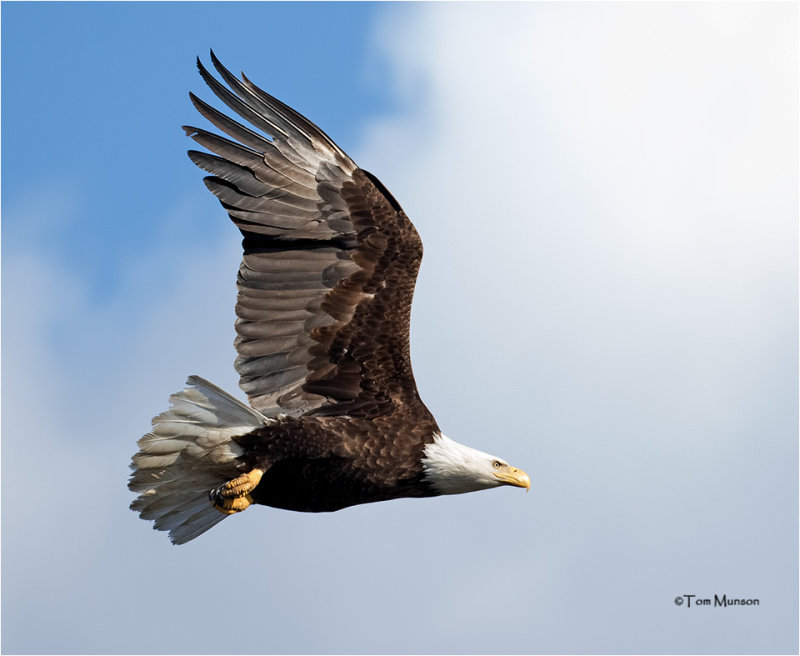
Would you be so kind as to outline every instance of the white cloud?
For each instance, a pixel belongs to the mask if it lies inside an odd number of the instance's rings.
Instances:
[[[755,625],[771,627],[787,647],[795,632],[796,590],[784,584],[796,570],[792,533],[796,531],[796,444],[797,44],[793,21],[775,5],[621,4],[567,4],[432,6],[386,21],[377,39],[391,53],[403,81],[398,90],[409,113],[376,122],[357,161],[380,176],[417,223],[427,247],[414,314],[415,368],[424,396],[449,434],[530,465],[539,502],[521,530],[526,537],[553,528],[552,540],[530,555],[560,572],[539,595],[573,594],[568,603],[582,612],[580,631],[569,636],[548,630],[563,621],[563,605],[543,611],[541,633],[522,623],[503,624],[506,638],[537,634],[536,651],[738,650],[780,648],[752,637]],[[690,637],[652,632],[674,621],[669,601],[675,587],[759,587],[782,611],[712,623]],[[537,575],[520,554],[521,579],[533,582]]]

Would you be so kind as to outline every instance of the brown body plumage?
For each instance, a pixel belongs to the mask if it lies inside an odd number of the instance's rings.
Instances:
[[[239,123],[192,95],[197,110],[231,139],[194,127],[185,127],[186,133],[212,153],[189,151],[192,161],[212,175],[204,179],[242,233],[244,254],[237,281],[236,367],[252,410],[204,380],[190,377],[188,389],[173,396],[173,408],[155,418],[153,431],[139,441],[140,451],[134,457],[130,488],[141,494],[131,506],[180,543],[191,539],[224,517],[215,512],[237,512],[253,502],[298,511],[330,511],[361,503],[463,491],[500,484],[490,478],[473,488],[469,477],[449,471],[489,456],[442,438],[434,418],[419,398],[412,372],[409,345],[410,309],[422,252],[420,236],[398,203],[374,176],[360,168],[315,125],[247,80],[234,77],[211,53],[214,64],[228,89],[210,75],[198,60],[199,71],[216,96],[266,137]],[[428,450],[437,439],[441,448]]]
[[[409,415],[389,414],[370,418],[311,417],[287,418],[273,425],[236,439],[246,449],[243,458],[247,471],[257,466],[266,472],[252,495],[256,503],[292,510],[313,512],[334,511],[352,505],[408,497],[432,496],[437,493],[423,480],[422,456],[425,443],[433,438],[435,425],[429,415],[412,424]]]

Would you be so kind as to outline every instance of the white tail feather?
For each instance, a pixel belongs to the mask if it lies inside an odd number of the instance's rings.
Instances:
[[[144,519],[154,520],[156,529],[169,531],[171,541],[176,545],[188,542],[209,529],[226,517],[210,506],[209,491],[242,473],[235,466],[235,459],[242,454],[241,448],[232,438],[252,431],[269,423],[269,419],[209,382],[197,376],[190,376],[187,381],[188,388],[170,397],[171,408],[154,418],[152,430],[138,441],[140,451],[133,456],[131,467],[133,471],[128,487],[139,495],[130,506]]]

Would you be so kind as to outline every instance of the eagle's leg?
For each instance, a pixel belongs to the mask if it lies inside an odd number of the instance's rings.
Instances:
[[[255,468],[250,471],[231,480],[210,492],[209,497],[212,507],[224,514],[233,514],[244,510],[253,503],[251,493],[259,483],[264,473],[263,469]]]

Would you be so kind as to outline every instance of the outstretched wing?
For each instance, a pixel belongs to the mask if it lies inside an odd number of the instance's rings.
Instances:
[[[199,72],[217,97],[253,127],[245,127],[191,94],[196,109],[231,139],[194,127],[183,128],[196,141],[215,155],[190,150],[191,161],[213,175],[204,179],[243,234],[244,257],[238,274],[236,369],[252,406],[267,415],[279,412],[366,416],[390,412],[400,404],[419,402],[409,356],[409,316],[415,282],[423,247],[415,228],[397,203],[375,177],[360,168],[312,122],[252,84],[244,75],[238,80],[211,53],[212,61],[227,88],[198,63]]]

